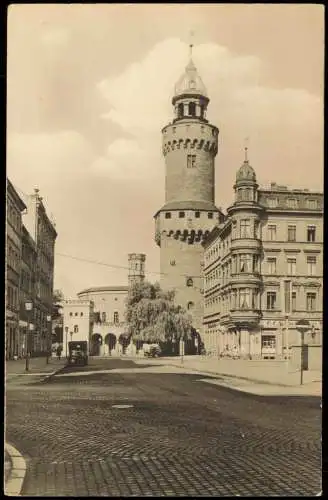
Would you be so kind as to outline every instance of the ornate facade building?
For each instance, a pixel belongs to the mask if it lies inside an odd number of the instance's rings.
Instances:
[[[29,298],[33,303],[32,317],[33,333],[29,339],[30,352],[34,355],[44,355],[51,350],[51,332],[52,328],[51,319],[53,307],[54,260],[54,251],[57,234],[54,222],[49,219],[43,200],[36,188],[33,194],[26,199],[27,210],[23,217],[23,223],[35,243],[36,256],[33,267],[33,296]],[[22,313],[24,310],[24,305],[22,301],[21,306]]]
[[[21,198],[8,178],[7,181],[7,194],[6,249],[6,358],[20,357],[28,351],[32,356],[41,355],[46,355],[51,348],[51,321],[53,294],[54,260],[54,248],[57,235],[54,223],[50,221],[43,202],[37,189],[32,195],[25,195]],[[32,310],[28,314],[26,310],[26,302],[32,302]]]
[[[160,249],[160,266],[161,278],[160,283],[162,288],[175,290],[177,303],[184,307],[192,315],[194,328],[201,331],[203,318],[202,271],[201,264],[203,251],[202,242],[214,227],[223,220],[223,215],[215,205],[214,195],[215,181],[214,163],[218,148],[219,129],[207,121],[206,114],[209,101],[206,89],[191,58],[183,74],[177,83],[172,101],[174,112],[174,120],[162,129],[162,150],[165,160],[165,204],[155,215],[155,240]]]
[[[292,189],[272,183],[269,189],[259,189],[254,169],[249,165],[246,149],[245,161],[237,173],[234,188],[236,201],[228,208],[225,220],[214,228],[204,244],[204,287],[205,301],[204,305],[205,347],[214,354],[220,354],[233,349],[243,356],[254,359],[266,358],[283,359],[290,356],[290,347],[300,345],[300,334],[296,328],[297,321],[304,319],[310,321],[311,327],[304,340],[306,345],[321,348],[312,350],[312,356],[316,356],[320,366],[322,338],[323,224],[323,194],[305,189]]]
[[[6,281],[5,291],[6,297],[6,340],[5,344],[6,352],[6,358],[11,358],[20,354],[21,344],[19,328],[20,296],[20,283],[22,250],[22,239],[23,233],[22,212],[26,210],[26,205],[20,197],[11,182],[7,178],[6,203],[6,269],[5,267]]]

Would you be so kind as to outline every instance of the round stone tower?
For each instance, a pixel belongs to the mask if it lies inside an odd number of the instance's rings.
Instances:
[[[193,316],[193,325],[197,330],[202,331],[203,302],[202,291],[202,242],[208,234],[222,219],[224,215],[215,207],[215,180],[214,163],[218,148],[218,128],[208,122],[206,115],[209,100],[206,89],[190,55],[190,60],[176,86],[172,102],[174,109],[174,117],[172,122],[162,129],[162,149],[165,160],[165,204],[155,215],[155,241],[160,247],[161,286],[165,289],[173,289],[176,293],[176,302],[185,308]]]
[[[140,283],[144,281],[145,275],[145,265],[146,255],[138,253],[129,253],[128,256],[129,267],[128,274],[128,281],[130,286],[133,283]]]

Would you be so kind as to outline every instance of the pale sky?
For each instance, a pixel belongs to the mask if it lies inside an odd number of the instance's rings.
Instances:
[[[188,61],[189,31],[194,30],[194,61],[210,96],[208,119],[220,129],[219,150],[216,160],[216,205],[225,209],[233,200],[233,185],[236,172],[243,160],[244,138],[249,137],[249,159],[256,172],[258,181],[263,186],[272,182],[323,191],[323,109],[324,7],[319,5],[183,4],[172,5],[120,4],[10,5],[8,17],[7,174],[17,188],[28,194],[37,186],[49,212],[54,214],[58,232],[55,261],[55,287],[62,289],[66,298],[89,286],[127,284],[127,259],[129,252],[142,252],[147,255],[146,268],[151,281],[159,279],[159,250],[154,241],[154,214],[164,203],[164,160],[161,155],[161,130],[173,117],[171,102],[174,87]],[[119,268],[111,268],[70,259],[58,254],[68,254],[79,258],[111,264]]]

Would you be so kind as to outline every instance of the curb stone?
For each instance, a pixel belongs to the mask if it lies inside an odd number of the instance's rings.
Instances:
[[[22,487],[26,472],[26,464],[25,460],[18,450],[11,445],[5,442],[5,450],[8,454],[10,458],[12,465],[10,473],[8,478],[5,484],[5,495],[10,496],[19,496],[21,492]]]

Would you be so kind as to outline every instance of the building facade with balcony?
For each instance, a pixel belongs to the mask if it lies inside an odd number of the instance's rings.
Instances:
[[[237,172],[235,187],[235,202],[228,208],[225,221],[212,230],[204,245],[204,341],[207,351],[217,354],[234,353],[242,357],[256,359],[266,358],[283,359],[289,356],[290,347],[300,344],[300,335],[295,324],[301,319],[307,319],[312,327],[303,340],[308,345],[322,346],[322,322],[323,226],[323,194],[303,189],[292,189],[272,183],[269,189],[259,189],[254,170],[249,164],[246,151],[245,162]]]
[[[6,360],[20,355],[20,338],[19,323],[20,301],[21,259],[22,261],[22,234],[23,230],[22,217],[22,212],[26,211],[26,206],[9,179],[7,179],[6,194],[6,243],[5,292],[6,312],[5,310],[6,332],[5,338]]]

